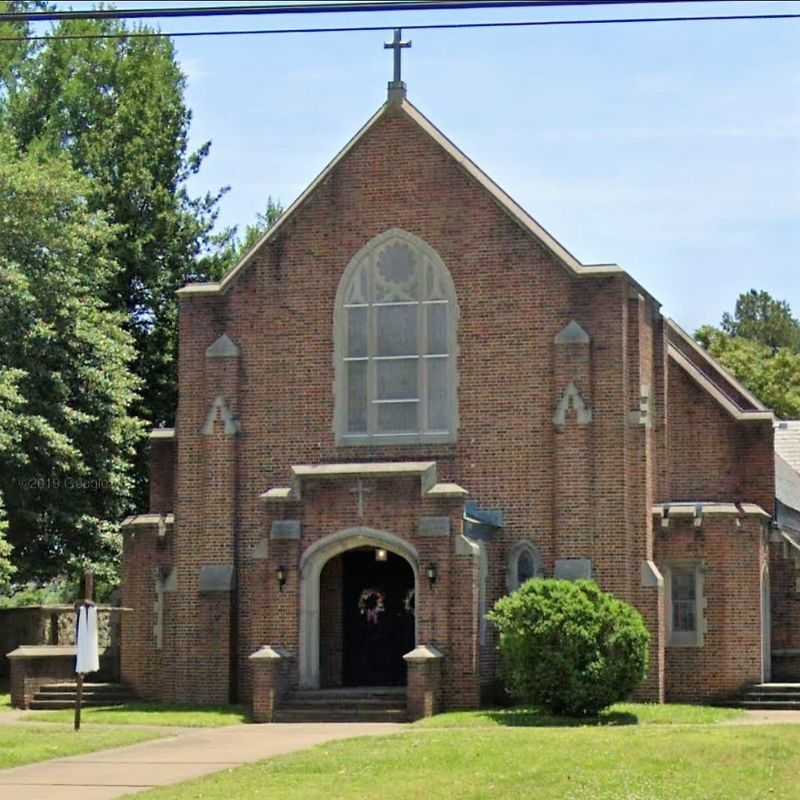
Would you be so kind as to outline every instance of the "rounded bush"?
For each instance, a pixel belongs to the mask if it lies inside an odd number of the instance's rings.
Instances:
[[[516,700],[546,709],[556,714],[572,716],[592,716],[613,703],[626,699],[645,676],[647,669],[649,634],[641,614],[632,606],[603,591],[592,581],[571,581],[536,579],[527,582],[515,592],[499,600],[488,617],[498,629],[500,650],[506,687]]]

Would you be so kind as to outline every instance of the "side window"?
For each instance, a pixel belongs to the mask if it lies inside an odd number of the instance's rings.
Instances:
[[[668,613],[669,645],[677,647],[697,647],[703,644],[705,629],[704,609],[705,603],[703,592],[704,586],[702,564],[698,562],[675,562],[667,565],[668,592],[667,597],[669,605]]]
[[[507,575],[506,579],[507,591],[510,593],[517,590],[520,586],[530,579],[544,577],[543,560],[537,547],[530,541],[525,540],[514,545],[509,552],[507,560]]]

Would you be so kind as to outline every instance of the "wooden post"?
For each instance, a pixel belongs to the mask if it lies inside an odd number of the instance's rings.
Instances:
[[[76,632],[78,627],[79,617],[81,608],[87,608],[93,603],[94,577],[91,570],[87,570],[84,574],[84,600],[75,606],[78,617],[76,621]],[[80,731],[82,698],[84,677],[83,673],[78,673],[76,685],[76,697],[74,719],[74,729],[76,732]],[[78,643],[76,633],[76,644]]]

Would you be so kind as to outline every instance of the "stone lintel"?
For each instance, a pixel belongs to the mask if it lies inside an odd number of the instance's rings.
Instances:
[[[750,503],[727,503],[723,502],[685,501],[684,502],[666,503],[656,504],[652,509],[652,515],[667,519],[678,518],[694,518],[699,509],[700,515],[719,516],[752,516],[771,519],[770,515],[758,504]]]
[[[174,442],[176,438],[176,433],[174,428],[155,428],[150,431],[147,438],[152,442],[170,441]]]
[[[307,480],[333,480],[420,477],[422,496],[437,499],[460,499],[468,495],[467,491],[455,483],[438,483],[437,478],[437,465],[433,460],[424,462],[379,462],[306,465],[295,465],[291,467],[292,478],[290,487],[279,487],[270,489],[259,497],[266,502],[296,502],[302,499],[302,483]]]
[[[301,537],[302,523],[298,520],[274,520],[271,526],[271,538],[283,540],[299,540]]]
[[[292,489],[289,487],[283,487],[279,488],[273,488],[260,495],[260,499],[265,502],[274,503],[280,503],[295,502],[299,499],[294,496]]]
[[[200,594],[212,593],[231,592],[234,587],[234,570],[232,565],[205,565],[200,568],[199,588]]]
[[[451,522],[449,517],[445,516],[427,516],[419,518],[417,530],[418,535],[427,537],[440,536],[446,537],[450,535],[451,529]]]
[[[174,526],[174,514],[168,514],[164,515],[160,514],[142,514],[127,517],[121,524],[121,528],[141,526],[158,526],[162,524],[169,526]]]
[[[556,579],[573,581],[576,580],[592,580],[592,560],[583,558],[568,558],[566,559],[557,559],[555,563],[554,576]]]
[[[432,645],[419,645],[413,650],[402,657],[406,662],[428,662],[443,659],[444,655],[437,648]]]
[[[444,499],[459,499],[468,496],[469,492],[465,489],[457,484],[453,483],[437,483],[424,493],[425,497]]]

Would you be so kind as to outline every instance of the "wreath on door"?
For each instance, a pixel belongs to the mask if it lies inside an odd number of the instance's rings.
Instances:
[[[361,615],[366,617],[367,624],[377,624],[380,616],[385,610],[385,594],[378,589],[372,588],[362,590],[359,598],[358,607]]]

